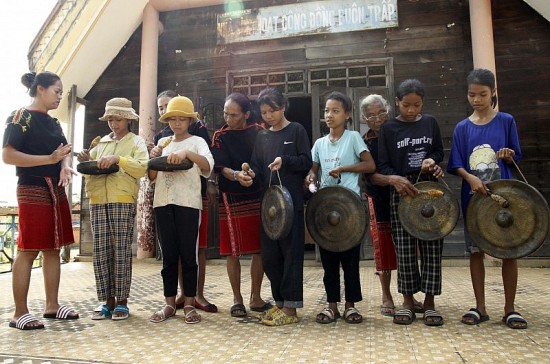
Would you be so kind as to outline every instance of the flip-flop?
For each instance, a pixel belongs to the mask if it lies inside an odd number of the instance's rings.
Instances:
[[[469,311],[462,316],[461,323],[468,325],[477,325],[481,323],[490,320],[489,315],[482,315],[480,311],[476,308],[470,308]]]
[[[95,309],[93,314],[91,318],[93,320],[99,320],[110,319],[112,316],[112,312],[106,304],[104,304],[99,306]]]
[[[416,313],[411,310],[407,308],[402,308],[395,312],[394,316],[393,321],[395,324],[404,325],[409,325],[413,323],[413,322],[416,318]],[[397,319],[401,317],[405,317],[407,319],[403,320]]]
[[[117,305],[113,311],[113,313],[111,319],[114,320],[123,320],[128,319],[129,315],[129,308],[125,305]],[[122,316],[117,316],[116,313],[122,313]]]
[[[527,321],[522,317],[520,313],[513,311],[512,311],[503,316],[502,320],[509,328],[514,329],[527,329]],[[524,326],[520,326],[514,325],[518,323],[520,324],[524,324]]]
[[[9,323],[9,327],[16,328],[22,330],[31,330],[44,329],[45,327],[36,317],[29,313],[26,313],[18,318],[15,322],[11,321]],[[33,322],[38,322],[41,324],[37,325],[32,325],[30,326],[28,325]]]
[[[340,318],[340,314],[335,314],[333,310],[329,307],[328,307],[324,309],[316,316],[316,322],[320,324],[327,324],[335,322],[336,320]]]
[[[205,305],[200,304],[197,300],[195,300],[194,307],[198,309],[202,310],[206,312],[214,313],[218,312],[218,309],[216,305],[211,303],[209,303]]]
[[[80,317],[79,316],[73,309],[68,307],[64,305],[61,305],[55,313],[45,313],[43,314],[43,318],[49,319],[70,320],[78,319]]]
[[[230,309],[231,317],[237,317],[241,318],[242,317],[246,317],[247,315],[246,309],[244,305],[240,303],[233,305]]]
[[[265,304],[259,307],[254,307],[250,306],[250,310],[256,312],[263,312],[268,310],[274,306],[269,302],[266,302]]]

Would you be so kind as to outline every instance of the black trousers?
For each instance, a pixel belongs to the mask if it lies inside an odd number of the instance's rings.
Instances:
[[[291,231],[287,237],[275,241],[270,239],[266,234],[262,225],[261,234],[261,253],[264,271],[270,281],[273,297],[279,307],[299,308],[303,307],[303,272],[305,235],[304,220],[304,210],[299,211],[294,211],[294,218]]]
[[[340,274],[340,264],[344,273],[345,297],[346,302],[358,302],[362,300],[359,269],[361,243],[355,247],[343,252],[332,252],[319,247],[324,274],[323,280],[327,297],[327,302],[332,303],[341,301]]]
[[[200,210],[171,204],[164,206],[155,208],[154,211],[158,230],[157,231],[162,251],[163,263],[163,267],[161,273],[163,279],[164,293],[164,297],[169,297],[176,296],[178,284],[178,263],[181,262],[183,277],[184,295],[187,297],[195,297],[197,289],[198,269],[197,253],[198,249],[198,232],[199,226]]]

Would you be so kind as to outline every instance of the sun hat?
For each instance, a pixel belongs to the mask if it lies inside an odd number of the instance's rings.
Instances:
[[[184,96],[176,96],[169,101],[167,108],[166,113],[161,116],[160,119],[161,122],[167,123],[169,118],[176,116],[180,116],[189,117],[198,120],[200,115],[194,111],[194,106],[192,101],[188,98]]]
[[[106,102],[104,115],[98,119],[104,121],[108,121],[108,116],[115,116],[131,120],[138,120],[139,118],[135,111],[132,107],[132,102],[125,98],[113,98]]]

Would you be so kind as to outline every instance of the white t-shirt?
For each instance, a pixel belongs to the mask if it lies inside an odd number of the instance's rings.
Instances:
[[[202,209],[201,185],[200,176],[208,177],[213,169],[214,163],[213,157],[207,144],[202,137],[195,136],[191,136],[181,141],[173,141],[163,149],[162,154],[164,156],[179,150],[188,150],[203,156],[208,160],[210,166],[208,174],[203,174],[198,166],[195,164],[188,170],[168,172],[159,171],[156,180],[155,192],[154,196],[153,207],[159,207],[171,204],[198,209]],[[171,137],[159,139],[158,145],[162,145],[166,139]]]
[[[360,195],[359,177],[361,173],[349,172],[343,172],[341,175],[341,180],[338,184],[338,179],[330,176],[329,172],[333,169],[339,166],[352,165],[360,162],[360,154],[364,151],[369,151],[361,136],[357,131],[353,131],[345,130],[340,139],[334,142],[331,142],[328,135],[315,141],[312,151],[312,156],[313,162],[317,163],[321,166],[320,185],[321,188],[335,185],[348,188]]]

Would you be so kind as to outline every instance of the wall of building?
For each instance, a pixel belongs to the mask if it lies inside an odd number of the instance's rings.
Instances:
[[[472,69],[471,39],[467,1],[440,0],[398,1],[399,27],[355,32],[303,36],[221,45],[216,44],[216,15],[224,11],[221,6],[168,12],[161,14],[164,31],[159,40],[159,64],[158,91],[170,88],[194,99],[199,109],[210,103],[223,104],[226,93],[227,71],[262,69],[290,68],[315,64],[335,64],[372,59],[391,58],[393,65],[393,87],[408,78],[418,78],[426,86],[425,112],[435,115],[440,124],[446,150],[450,148],[453,129],[456,123],[471,113],[466,97],[466,75]],[[550,56],[550,24],[521,0],[500,0],[493,2],[494,29],[500,109],[515,115],[525,156],[521,167],[529,182],[543,193],[546,198],[550,197],[550,183],[545,177],[550,170],[548,128],[544,125],[550,120],[550,72],[547,67]],[[96,136],[108,132],[106,124],[96,120],[102,114],[105,101],[112,97],[119,96],[130,98],[138,110],[141,29],[138,29],[86,97],[89,103],[86,110],[85,145]],[[445,255],[461,256],[463,252],[461,221],[447,241]],[[254,8],[292,3],[296,1],[251,1],[244,3],[246,7]],[[449,176],[444,178],[458,194],[460,182],[457,177]],[[543,248],[537,254],[550,255],[550,250]]]

